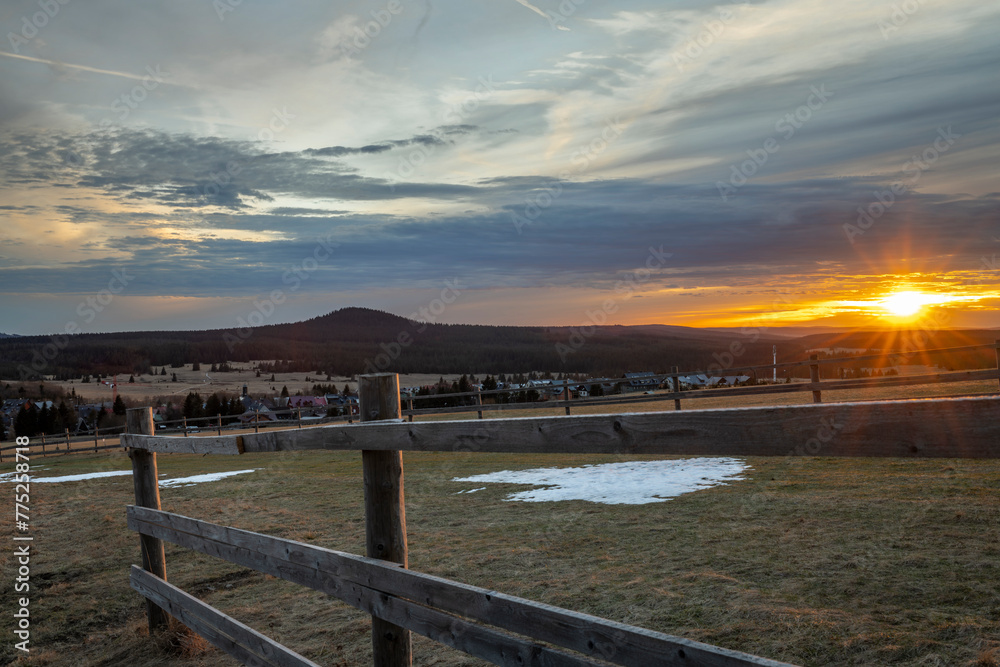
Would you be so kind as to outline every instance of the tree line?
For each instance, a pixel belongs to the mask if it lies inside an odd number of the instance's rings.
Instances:
[[[189,363],[212,364],[218,372],[229,368],[228,363],[267,360],[258,370],[267,373],[314,372],[319,375],[351,376],[372,371],[457,374],[473,371],[496,374],[514,369],[531,369],[614,377],[633,371],[668,372],[673,365],[684,371],[718,366],[725,372],[730,344],[739,342],[739,358],[728,366],[765,365],[771,362],[771,341],[735,332],[728,338],[716,331],[712,336],[652,332],[647,329],[616,326],[594,327],[585,338],[572,328],[433,324],[419,323],[384,312],[360,308],[347,308],[304,322],[256,327],[236,343],[225,341],[225,330],[176,332],[132,332],[70,336],[58,350],[47,337],[0,338],[0,378],[33,380],[48,376],[64,379],[112,374],[164,375],[167,368],[179,368]],[[862,349],[916,349],[994,342],[996,331],[893,332],[869,332],[847,335],[821,334],[780,342],[783,360],[806,360],[805,349],[834,345]],[[912,363],[938,364],[950,368],[974,368],[993,363],[991,350],[979,352],[914,356]]]

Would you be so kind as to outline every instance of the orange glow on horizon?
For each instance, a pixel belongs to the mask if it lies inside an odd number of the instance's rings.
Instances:
[[[983,284],[975,285],[928,280],[915,280],[911,283],[887,275],[881,283],[865,289],[854,289],[843,295],[832,294],[826,298],[807,298],[783,297],[768,304],[742,304],[729,308],[725,315],[719,315],[719,310],[689,311],[682,314],[675,312],[673,318],[663,318],[659,321],[698,327],[750,327],[821,326],[873,328],[902,327],[915,325],[927,319],[954,321],[958,315],[996,310],[1000,300],[1000,292]]]

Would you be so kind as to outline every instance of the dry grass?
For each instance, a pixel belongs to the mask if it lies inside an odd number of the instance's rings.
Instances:
[[[328,382],[325,375],[318,375],[312,372],[276,373],[274,381],[270,380],[272,373],[264,373],[258,378],[254,369],[257,362],[230,362],[233,371],[210,373],[210,364],[202,364],[200,371],[193,371],[190,363],[178,368],[167,367],[168,376],[153,375],[135,376],[135,383],[128,383],[129,374],[118,375],[118,391],[123,397],[139,404],[148,402],[148,398],[155,396],[176,396],[181,403],[188,392],[199,392],[204,398],[216,391],[235,395],[240,393],[244,384],[248,386],[249,393],[254,396],[278,395],[285,385],[293,395],[299,390],[308,395],[315,384],[335,384],[340,389],[346,384],[356,391],[357,382],[344,376],[334,376]],[[46,384],[53,387],[61,387],[68,395],[71,390],[87,401],[111,400],[112,395],[111,388],[98,382],[82,383],[78,379],[71,381],[50,380]],[[442,375],[437,374],[400,375],[401,386],[420,386],[436,383]],[[452,374],[443,376],[448,382],[457,381],[460,375]],[[179,381],[171,382],[171,375],[176,374]]]
[[[472,495],[454,495],[469,486],[451,478],[504,469],[575,465],[657,457],[406,453],[406,486],[411,568],[644,627],[804,665],[996,665],[1000,649],[1000,460],[748,459],[754,470],[744,480],[659,503],[636,506],[608,506],[579,501],[531,504],[502,502],[508,492],[526,487],[498,484]],[[137,537],[124,527],[124,506],[133,500],[129,476],[84,482],[33,486],[32,653],[24,665],[232,665],[236,662],[177,628],[151,641],[145,629],[143,600],[128,587],[128,565],[138,561]],[[160,472],[172,477],[217,470],[257,468],[259,472],[199,486],[163,490],[163,506],[168,511],[356,553],[365,549],[359,453],[310,452],[230,457],[160,456]],[[170,545],[166,546],[170,581],[323,665],[371,665],[368,617],[327,596]],[[46,475],[128,468],[127,458],[107,455],[45,459]],[[422,638],[415,638],[416,664],[454,667],[482,663]],[[10,623],[0,627],[0,665],[15,658]],[[10,517],[13,488],[2,484],[0,508]],[[4,609],[12,608],[11,569],[5,568]],[[9,564],[13,546],[0,540],[0,560]]]

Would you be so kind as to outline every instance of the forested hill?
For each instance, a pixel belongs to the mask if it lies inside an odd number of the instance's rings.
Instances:
[[[595,376],[618,376],[631,371],[665,372],[673,366],[688,370],[771,363],[772,344],[778,344],[781,361],[805,359],[810,348],[890,349],[963,345],[995,340],[997,331],[944,331],[924,335],[925,346],[914,345],[914,333],[818,334],[792,340],[741,331],[721,332],[670,326],[614,326],[583,328],[428,324],[366,308],[346,308],[303,322],[243,329],[173,332],[134,332],[61,336],[41,336],[0,338],[0,379],[21,379],[24,369],[40,375],[70,378],[85,374],[148,373],[153,368],[174,367],[193,362],[210,364],[226,361],[280,360],[275,369],[347,375],[385,370],[406,373],[510,373],[540,371],[583,373]],[[974,356],[980,362],[993,353]]]
[[[994,343],[1000,339],[1000,330],[970,330],[911,331],[905,330],[881,331],[864,331],[833,334],[818,334],[801,337],[795,341],[807,349],[825,349],[835,356],[844,356],[846,350],[858,354],[883,352],[897,354],[895,363],[934,365],[958,370],[995,367],[997,354],[991,350],[968,351],[964,350],[927,354],[922,354],[922,350],[941,349],[945,350]]]
[[[532,371],[575,372],[618,377],[626,371],[665,370],[674,365],[684,368],[706,367],[715,361],[714,354],[726,354],[734,343],[743,346],[736,363],[766,363],[770,360],[771,342],[737,334],[725,334],[681,327],[594,327],[590,329],[470,325],[428,324],[366,308],[346,308],[303,322],[242,329],[172,332],[133,332],[77,335],[66,337],[31,336],[0,340],[0,379],[20,379],[22,369],[68,378],[83,374],[139,372],[193,362],[214,363],[225,361],[282,360],[281,369],[346,375],[383,370],[405,373],[504,373]]]

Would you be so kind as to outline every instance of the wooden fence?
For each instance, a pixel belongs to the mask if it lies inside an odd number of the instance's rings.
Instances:
[[[230,655],[252,665],[313,665],[309,661],[167,583],[163,550],[165,540],[328,593],[372,615],[375,665],[393,667],[412,664],[409,633],[413,631],[498,665],[777,665],[781,663],[515,597],[408,570],[403,489],[402,451],[552,452],[679,455],[936,457],[1000,458],[1000,397],[843,403],[694,411],[409,423],[401,419],[397,376],[390,373],[361,377],[361,423],[249,434],[193,438],[154,436],[148,408],[129,411],[129,434],[122,437],[133,461],[137,505],[128,508],[128,526],[140,533],[143,567],[132,569],[132,586],[147,598],[151,630],[164,625],[169,612]],[[238,454],[315,449],[362,451],[366,521],[366,558],[162,512],[156,480],[156,453]]]
[[[215,431],[220,436],[224,430],[245,430],[252,429],[256,432],[270,428],[302,428],[309,425],[336,423],[353,423],[355,417],[351,414],[313,419],[302,416],[302,409],[273,410],[270,415],[278,415],[277,420],[259,420],[259,416],[253,420],[246,422],[239,421],[239,416],[225,416],[221,415],[156,422],[156,429],[163,434],[180,433],[186,437]],[[64,435],[42,434],[32,436],[30,445],[32,458],[81,453],[96,453],[109,450],[124,451],[119,441],[120,435],[126,431],[126,426],[95,428],[93,433],[74,436],[66,429]],[[15,444],[4,447],[0,446],[0,463],[5,459],[5,453],[19,449]]]
[[[729,398],[755,395],[811,392],[813,403],[822,403],[822,392],[865,388],[910,386],[1000,379],[1000,339],[993,344],[909,351],[905,355],[927,358],[937,354],[952,354],[994,350],[998,368],[967,371],[955,371],[909,376],[861,378],[838,380],[821,380],[820,368],[825,365],[840,365],[864,361],[897,361],[901,354],[866,355],[752,366],[725,368],[725,373],[765,371],[808,367],[811,381],[714,389],[680,391],[679,377],[721,371],[688,371],[681,374],[675,366],[670,373],[651,376],[657,386],[670,385],[673,390],[647,395],[640,392],[600,397],[572,399],[570,387],[595,383],[568,380],[545,385],[544,390],[556,393],[560,398],[537,402],[488,403],[524,391],[528,388],[492,390],[424,396],[405,396],[402,401],[410,407],[400,412],[412,422],[415,416],[476,412],[479,420],[491,412],[548,409],[564,410],[568,416],[574,407],[635,405],[673,400],[675,410],[682,410],[682,401],[725,397]],[[302,427],[311,423],[353,423],[355,417],[351,413],[317,420],[303,419],[301,408],[271,411],[277,420],[232,423],[239,417],[221,415],[156,422],[158,432],[198,435],[214,431],[219,435],[228,430]],[[63,435],[40,435],[32,438],[32,456],[44,456],[122,449],[120,444],[100,444],[110,438],[117,438],[123,427],[96,429],[93,434],[74,437],[67,432]],[[446,400],[466,404],[444,407],[417,408],[416,403],[429,400]],[[599,383],[622,387],[629,382],[629,378],[604,379]],[[0,463],[15,446],[0,447]]]
[[[405,397],[409,407],[401,412],[411,421],[415,415],[476,412],[481,420],[485,411],[498,411],[549,408],[564,409],[567,416],[573,407],[637,404],[673,400],[675,410],[682,410],[681,401],[725,397],[811,392],[813,403],[822,403],[822,392],[881,387],[893,387],[989,380],[1000,380],[1000,338],[994,343],[948,348],[917,350],[907,352],[820,359],[815,354],[805,361],[680,372],[676,366],[668,373],[655,374],[647,378],[656,382],[654,386],[669,385],[671,390],[648,395],[625,394],[573,400],[570,387],[607,384],[624,389],[631,378],[604,379],[597,381],[579,381],[565,380],[542,386]],[[974,352],[995,350],[996,367],[991,369],[940,372],[908,376],[891,376],[829,380],[821,380],[821,366],[851,364],[864,361],[898,361],[904,356],[926,358],[936,355]],[[744,372],[754,373],[779,369],[792,369],[808,367],[810,381],[682,391],[679,378],[684,376]],[[560,399],[537,402],[484,403],[484,399],[504,397],[531,390],[548,391]],[[431,400],[456,400],[468,405],[420,408],[414,403]]]
[[[33,458],[76,453],[95,453],[108,450],[122,450],[118,440],[125,427],[104,429],[95,429],[93,434],[81,437],[71,436],[67,428],[62,436],[47,434],[42,434],[31,438],[30,450]],[[5,452],[12,452],[16,449],[23,449],[13,445],[5,447],[0,447],[0,463],[5,459]],[[107,444],[108,439],[112,440],[114,444]]]

